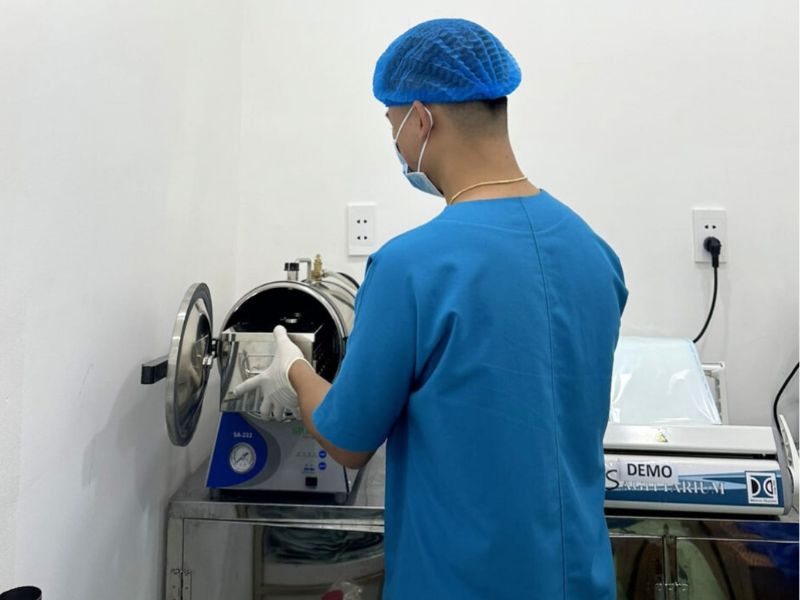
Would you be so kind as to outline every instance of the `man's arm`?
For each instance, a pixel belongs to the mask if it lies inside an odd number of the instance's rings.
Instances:
[[[306,428],[335,461],[346,467],[355,469],[363,467],[375,452],[353,452],[342,449],[334,445],[320,434],[313,423],[312,415],[316,409],[322,402],[331,386],[326,380],[321,377],[304,361],[297,361],[289,368],[289,380],[297,395],[302,419]]]

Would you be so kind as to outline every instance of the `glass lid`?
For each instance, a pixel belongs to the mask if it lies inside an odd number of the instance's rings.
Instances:
[[[174,328],[167,362],[166,403],[166,421],[169,437],[173,444],[185,447],[193,437],[201,412],[203,399],[209,379],[214,353],[212,306],[209,288],[205,283],[195,283],[188,289],[180,305]]]

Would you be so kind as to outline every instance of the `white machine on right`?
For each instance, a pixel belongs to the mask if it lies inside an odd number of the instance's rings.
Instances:
[[[783,419],[779,435],[769,426],[728,426],[723,364],[702,365],[692,341],[682,339],[621,337],[615,354],[609,422],[604,440],[606,475],[606,507],[613,509],[764,515],[779,515],[789,512],[797,497],[797,452],[790,432]],[[709,379],[713,383],[715,394],[710,390]]]

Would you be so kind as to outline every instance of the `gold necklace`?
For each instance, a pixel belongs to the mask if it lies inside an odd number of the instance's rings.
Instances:
[[[517,183],[528,179],[525,175],[520,177],[512,179],[498,180],[482,182],[471,185],[464,188],[459,191],[454,195],[451,198],[447,204],[450,205],[461,195],[466,192],[481,186],[494,185]]]

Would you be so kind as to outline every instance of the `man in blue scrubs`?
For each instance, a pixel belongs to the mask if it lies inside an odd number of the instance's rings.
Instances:
[[[256,382],[276,404],[300,409],[306,426],[337,461],[351,467],[362,467],[380,445],[387,441],[385,599],[605,599],[615,597],[614,569],[603,511],[604,488],[603,437],[607,421],[612,360],[627,294],[618,257],[572,210],[526,179],[515,160],[507,133],[506,96],[520,84],[520,70],[512,56],[490,32],[469,21],[448,19],[424,22],[396,39],[378,61],[374,78],[374,94],[384,103],[403,170],[414,187],[444,198],[448,206],[432,221],[392,240],[370,258],[356,305],[355,323],[342,366],[332,386],[315,374],[279,327],[279,351],[271,369]]]

